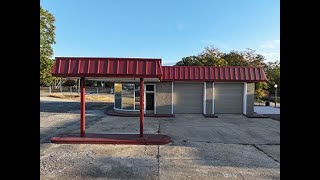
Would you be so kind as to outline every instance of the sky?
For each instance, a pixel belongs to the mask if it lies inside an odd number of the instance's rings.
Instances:
[[[202,52],[204,48],[211,45],[226,53],[233,50],[243,51],[249,48],[266,57],[267,61],[273,61],[280,60],[280,0],[274,0],[157,0],[66,0],[42,0],[40,5],[54,15],[56,30],[56,42],[53,46],[55,56],[104,57],[137,57],[162,58],[162,65],[173,65],[184,57],[196,55]]]

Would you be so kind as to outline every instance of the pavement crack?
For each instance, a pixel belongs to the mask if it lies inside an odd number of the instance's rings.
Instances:
[[[147,146],[145,144],[144,149],[144,153],[143,151],[144,156],[146,156]]]
[[[272,159],[273,160],[279,163],[280,163],[280,162],[265,152],[260,148],[258,146],[254,145],[251,145],[254,147],[258,150],[262,152]]]
[[[239,136],[241,135],[237,133],[233,130],[232,129],[231,127],[230,129],[231,131],[237,135],[238,135],[240,139],[241,139],[248,144],[248,141],[241,136]]]
[[[193,141],[187,140],[183,140],[180,142],[184,143],[188,143],[192,142],[190,143],[194,142],[205,143],[222,144],[229,145],[280,145],[280,143],[263,143],[259,144],[255,143],[228,143],[220,142],[204,141],[197,141],[191,140]]]
[[[157,176],[159,180],[160,180],[160,156],[161,158],[160,153],[160,146],[159,144],[157,148],[158,148],[156,159],[157,157]],[[157,133],[160,134],[161,130],[160,132],[160,120],[158,121],[159,123],[157,124],[159,124]]]
[[[157,122],[159,122],[158,125],[159,123],[157,133],[160,134],[161,133],[160,124],[160,120]]]

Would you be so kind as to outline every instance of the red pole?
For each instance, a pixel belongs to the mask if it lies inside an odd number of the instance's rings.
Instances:
[[[143,133],[144,119],[144,82],[143,78],[140,78],[140,137],[143,137]]]
[[[80,81],[81,85],[81,108],[80,106],[81,112],[81,117],[80,132],[81,137],[85,137],[85,78],[83,77],[81,77],[81,83]]]

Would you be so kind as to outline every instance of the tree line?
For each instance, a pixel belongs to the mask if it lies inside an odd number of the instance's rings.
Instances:
[[[51,75],[51,71],[53,64],[53,60],[52,58],[53,54],[53,50],[52,46],[55,42],[55,24],[54,26],[55,19],[53,15],[49,12],[45,10],[40,6],[40,86],[48,86],[53,84],[54,80],[53,76]]]
[[[266,73],[268,80],[267,82],[257,83],[255,85],[255,96],[258,100],[268,95],[274,95],[275,91],[274,84],[278,84],[277,90],[277,94],[280,95],[280,61],[269,62],[265,62],[266,60],[264,56],[260,54],[256,53],[256,51],[248,48],[244,51],[240,51],[232,50],[227,53],[222,52],[217,48],[213,46],[207,46],[202,52],[197,55],[195,55],[184,57],[178,62],[174,66],[248,66],[263,67]]]

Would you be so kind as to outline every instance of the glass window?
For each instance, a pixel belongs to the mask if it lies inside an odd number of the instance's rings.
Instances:
[[[135,83],[135,110],[140,110],[140,83]]]
[[[146,91],[154,91],[154,85],[146,85]]]
[[[122,96],[121,98],[122,90],[122,84],[120,83],[116,83],[114,84],[115,102],[115,108],[120,109],[121,109],[122,105],[121,104],[121,100]]]
[[[122,83],[122,109],[129,110],[134,110],[134,84],[132,83]]]

